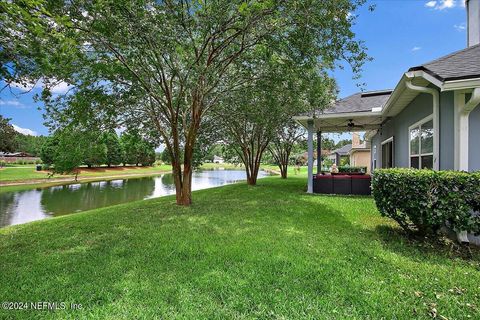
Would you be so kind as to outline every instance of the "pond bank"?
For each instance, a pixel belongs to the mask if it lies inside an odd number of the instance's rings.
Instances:
[[[115,175],[97,176],[92,176],[78,177],[76,181],[74,177],[45,178],[41,179],[37,179],[14,181],[0,181],[0,187],[21,186],[25,186],[30,185],[34,186],[41,185],[50,186],[66,184],[73,183],[88,182],[99,181],[104,181],[116,179],[136,177],[143,177],[159,175],[172,172],[170,170],[159,170],[159,171],[148,173],[137,173],[139,174],[131,173]]]

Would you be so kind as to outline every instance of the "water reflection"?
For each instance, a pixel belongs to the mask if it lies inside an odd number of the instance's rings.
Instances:
[[[25,223],[31,221],[44,219],[53,216],[57,216],[138,200],[158,197],[176,193],[172,174],[165,174],[160,176],[85,183],[81,183],[29,190],[0,193],[0,227],[10,225]],[[192,178],[192,190],[198,190],[233,183],[246,179],[245,172],[238,170],[210,170],[195,172]],[[265,176],[265,172],[260,172],[259,177]]]

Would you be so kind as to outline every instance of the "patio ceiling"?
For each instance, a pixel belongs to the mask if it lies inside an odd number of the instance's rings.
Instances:
[[[295,117],[295,120],[305,127],[308,127],[308,121],[313,120],[314,127],[315,131],[340,133],[343,132],[354,132],[375,130],[380,128],[387,118],[383,116],[380,112],[367,112],[364,111],[360,112],[355,112],[340,114],[323,114],[316,117],[315,118],[304,116]],[[354,126],[349,126],[352,122]]]

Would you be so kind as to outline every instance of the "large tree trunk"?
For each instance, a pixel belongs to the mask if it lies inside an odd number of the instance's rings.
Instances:
[[[192,170],[191,157],[189,160],[185,159],[183,166],[183,171],[180,161],[172,161],[172,164],[174,179],[176,194],[176,202],[178,205],[189,206],[192,202],[191,188],[192,174]]]
[[[196,140],[201,118],[201,107],[202,101],[201,96],[194,93],[194,98],[192,102],[192,122],[189,126],[184,148],[183,167],[183,173],[180,161],[180,145],[178,137],[178,127],[174,126],[172,128],[173,144],[170,150],[172,161],[172,166],[174,174],[174,178],[176,191],[176,202],[178,205],[189,206],[192,202],[192,190],[193,157],[195,142]]]
[[[286,180],[287,176],[288,168],[288,163],[291,151],[291,147],[286,147],[281,144],[274,143],[270,151],[278,166],[280,170],[281,178]]]
[[[247,164],[246,162],[245,166],[247,177],[247,184],[252,185],[256,185],[258,176],[258,174],[260,167],[260,162],[254,161],[250,162]]]
[[[265,150],[268,145],[269,141],[268,140],[264,141],[261,139],[263,138],[261,134],[258,134],[252,138],[249,143],[242,146],[242,151],[240,155],[245,166],[247,177],[247,184],[252,185],[256,185],[262,157]]]
[[[286,164],[281,164],[279,165],[281,176],[282,179],[286,179],[287,177],[288,163],[284,163]]]

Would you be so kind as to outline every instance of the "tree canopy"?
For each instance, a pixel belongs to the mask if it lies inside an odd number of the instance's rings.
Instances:
[[[4,118],[1,114],[0,117],[0,151],[3,152],[12,152],[16,150],[17,144],[15,139],[17,135],[17,133],[14,128],[9,122],[12,119],[6,118]]]
[[[357,40],[351,28],[356,16],[352,14],[365,0],[344,0],[194,1],[125,1],[111,0],[87,1],[12,0],[1,4],[0,22],[5,33],[1,38],[1,73],[7,82],[32,83],[41,79],[45,89],[40,97],[45,103],[50,128],[58,128],[81,123],[103,129],[118,127],[136,128],[157,145],[163,143],[170,154],[176,188],[177,203],[187,205],[191,204],[191,182],[196,141],[204,121],[220,106],[219,101],[231,101],[246,84],[256,83],[257,74],[250,72],[270,59],[264,59],[265,51],[270,51],[269,57],[275,57],[291,70],[316,69],[318,75],[331,68],[341,59],[348,61],[355,73],[360,73],[362,64],[368,59],[362,42]],[[53,96],[49,89],[62,80],[71,87],[66,95]],[[239,104],[255,113],[253,95],[248,93],[249,103]],[[268,101],[267,97],[256,94],[257,99]],[[269,84],[264,83],[263,94],[269,94],[265,89]]]

